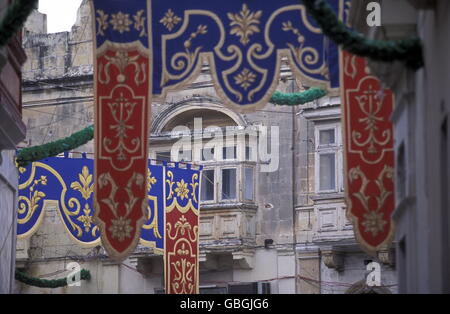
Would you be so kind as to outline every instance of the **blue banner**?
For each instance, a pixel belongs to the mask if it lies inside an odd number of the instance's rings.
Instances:
[[[93,160],[85,158],[66,158],[52,157],[31,164],[26,168],[19,168],[20,175],[19,180],[18,219],[17,232],[18,238],[28,238],[38,229],[43,219],[46,208],[50,206],[56,208],[66,229],[72,240],[81,245],[89,247],[100,245],[100,231],[93,220],[94,209],[92,205],[94,192],[93,171]],[[140,244],[154,248],[156,252],[162,254],[164,250],[165,216],[164,210],[166,165],[149,160],[149,170],[147,179],[148,199],[148,211],[147,220],[141,229]],[[199,188],[193,193],[189,193],[183,201],[191,200],[198,206]],[[175,163],[177,167],[169,167],[172,173],[183,175],[186,171]],[[200,173],[200,169],[196,170],[192,169],[189,174],[198,178]]]

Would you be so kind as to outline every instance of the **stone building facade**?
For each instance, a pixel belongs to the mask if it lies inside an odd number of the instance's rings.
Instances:
[[[417,35],[422,41],[424,53],[424,66],[416,72],[408,70],[401,64],[383,64],[372,62],[370,66],[386,85],[394,90],[396,97],[396,108],[393,115],[396,161],[396,208],[395,212],[397,257],[399,289],[400,293],[450,293],[450,235],[449,231],[450,219],[450,187],[449,183],[450,171],[450,140],[449,133],[450,95],[448,87],[450,80],[449,46],[448,39],[450,35],[450,3],[446,1],[418,0],[398,0],[394,1],[381,1],[381,27],[370,29],[365,22],[365,9],[368,1],[361,1],[351,11],[352,24],[360,31],[374,38],[393,40]]]
[[[200,222],[200,284],[202,293],[264,292],[277,293],[344,293],[356,283],[357,288],[366,276],[366,262],[379,259],[364,254],[355,242],[351,224],[346,218],[343,195],[342,148],[339,97],[331,97],[299,107],[282,107],[268,104],[264,109],[242,115],[223,106],[215,92],[206,64],[198,79],[184,90],[169,93],[164,103],[152,103],[152,119],[150,139],[150,158],[193,161],[204,165]],[[29,58],[24,68],[24,119],[29,130],[23,146],[37,145],[67,136],[93,123],[93,97],[92,36],[88,1],[83,1],[78,13],[78,18],[71,32],[47,34],[44,15],[36,11],[30,18],[25,28],[24,47]],[[75,261],[92,272],[92,280],[79,286],[50,290],[54,293],[161,293],[163,286],[163,259],[149,248],[139,246],[131,257],[119,265],[108,259],[101,247],[86,249],[73,244],[66,234],[55,208],[47,208],[42,226],[30,239],[19,242],[17,249],[18,264],[29,274],[47,278],[61,277],[68,262]],[[224,134],[231,129],[238,134],[233,142],[226,142],[209,157],[198,155],[194,149],[184,149],[181,156],[174,155],[171,148],[182,140],[191,143],[200,121],[203,129],[214,126]],[[381,277],[385,292],[396,292],[395,268],[388,249],[379,261],[383,261]],[[279,90],[285,92],[294,92],[305,88],[300,81],[293,79],[287,65],[283,64]],[[83,152],[92,153],[93,145],[89,143],[72,152],[72,157],[80,157]],[[17,284],[17,293],[35,293],[43,290]],[[260,145],[268,145],[269,158],[260,158]],[[202,140],[203,148],[214,142],[211,134]],[[264,126],[268,131],[268,144],[265,140]],[[278,146],[280,154],[273,154]]]

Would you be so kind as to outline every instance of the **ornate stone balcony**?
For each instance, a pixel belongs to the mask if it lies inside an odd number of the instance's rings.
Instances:
[[[248,248],[255,245],[256,237],[256,211],[257,207],[255,204],[237,203],[227,203],[223,204],[210,204],[201,206],[200,225],[200,246],[201,256],[200,260],[205,267],[210,268],[214,268],[221,263],[217,261],[219,256],[226,258],[231,256],[235,267],[242,268],[252,268],[254,251]]]

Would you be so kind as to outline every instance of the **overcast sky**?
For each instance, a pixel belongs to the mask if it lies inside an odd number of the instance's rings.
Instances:
[[[47,27],[48,33],[52,33],[66,31],[70,31],[72,27],[76,20],[77,11],[82,1],[83,0],[39,0],[39,12],[47,14]]]

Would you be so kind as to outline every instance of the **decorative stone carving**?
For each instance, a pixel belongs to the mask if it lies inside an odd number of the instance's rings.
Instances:
[[[342,252],[337,251],[333,249],[328,249],[330,250],[322,250],[321,253],[322,259],[325,265],[329,268],[334,269],[338,272],[340,272],[345,269],[344,268],[344,253]]]

